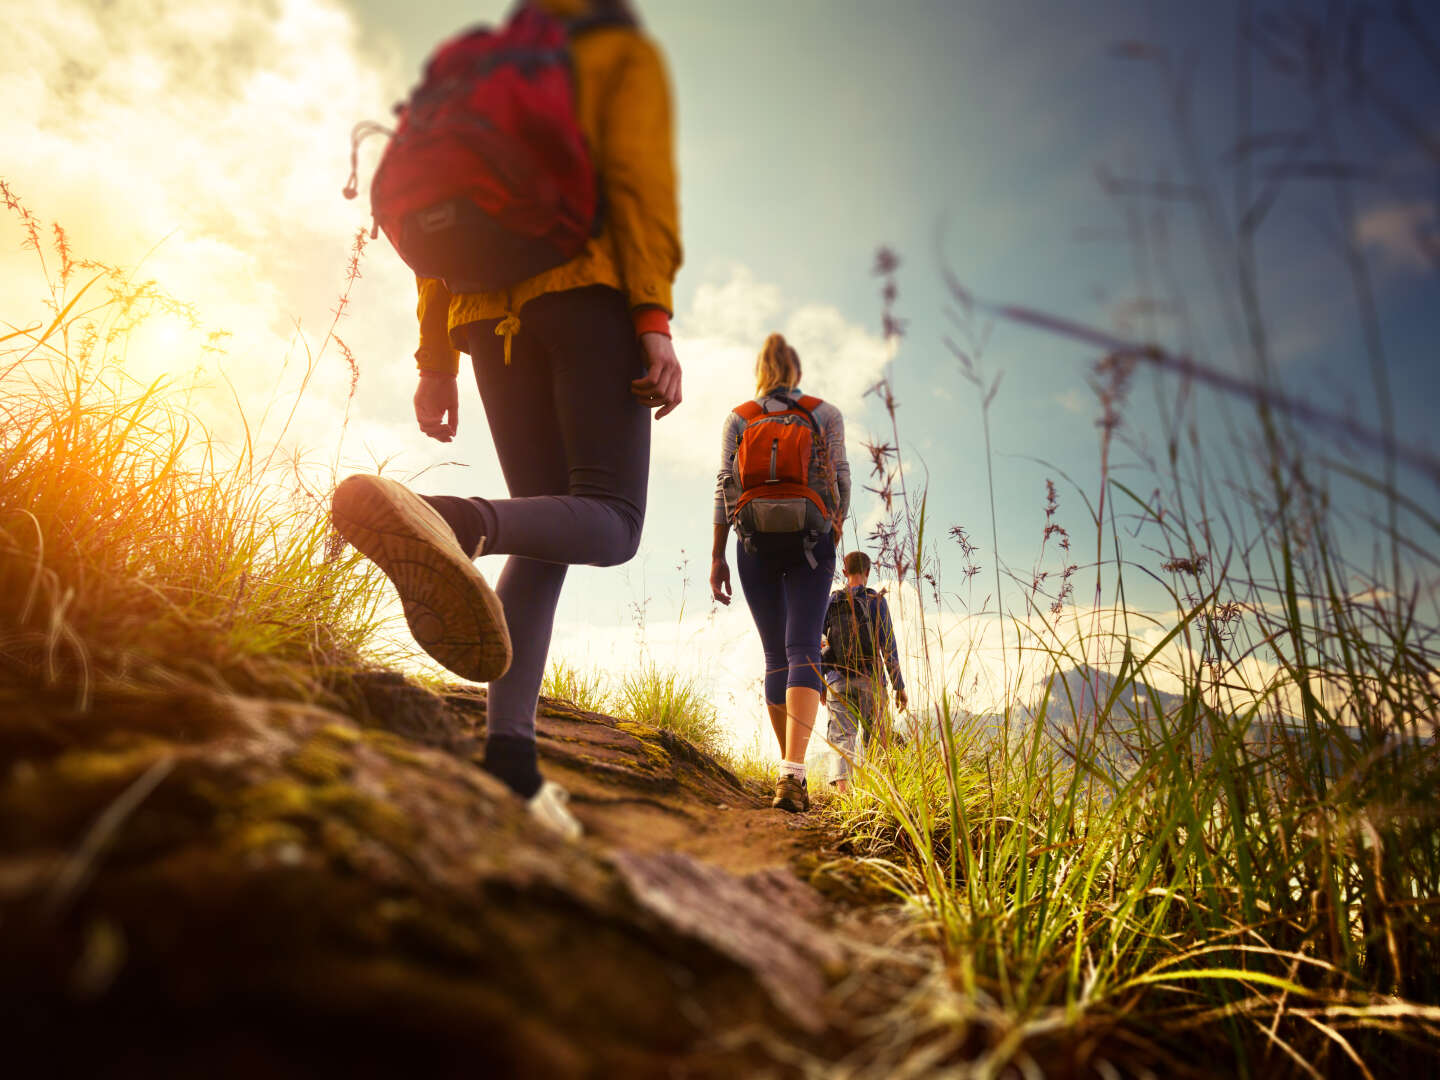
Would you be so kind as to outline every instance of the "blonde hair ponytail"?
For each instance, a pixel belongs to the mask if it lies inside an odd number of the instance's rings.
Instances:
[[[780,333],[772,333],[768,337],[756,363],[756,395],[762,397],[778,389],[798,386],[801,376],[801,364],[796,350],[786,342],[785,338]]]

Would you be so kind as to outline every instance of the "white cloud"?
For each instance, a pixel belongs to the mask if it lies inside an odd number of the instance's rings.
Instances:
[[[353,16],[332,0],[223,0],[200,6],[168,0],[60,1],[50,5],[11,5],[6,19],[14,53],[27,61],[0,72],[0,139],[8,150],[3,176],[39,217],[65,225],[77,255],[133,268],[171,296],[194,305],[204,326],[228,330],[227,359],[201,358],[202,330],[154,325],[131,340],[124,366],[139,379],[185,374],[200,363],[216,392],[197,401],[203,416],[225,435],[237,434],[225,380],[232,382],[247,414],[285,413],[306,362],[302,343],[286,363],[298,322],[313,348],[322,337],[343,282],[348,246],[367,211],[339,196],[348,166],[348,130],[357,119],[383,114],[402,78],[392,65],[364,56]],[[392,375],[407,375],[413,336],[413,280],[396,258],[377,248],[368,259],[344,333],[362,354],[361,396],[377,403],[393,396]],[[349,382],[348,367],[332,347],[314,373],[294,429],[322,446],[334,439]],[[32,256],[8,244],[0,257],[0,287],[15,305],[43,296]]]
[[[853,469],[864,432],[858,420],[865,403],[864,392],[879,379],[889,355],[885,341],[831,306],[789,302],[775,285],[758,281],[748,269],[738,264],[726,268],[724,281],[701,283],[688,310],[676,314],[675,345],[685,373],[685,400],[675,419],[656,426],[655,460],[690,475],[713,476],[718,466],[720,425],[732,407],[753,395],[755,360],[769,332],[781,331],[801,356],[804,389],[836,405],[847,418],[847,441]]]
[[[706,282],[697,288],[690,308],[679,320],[688,335],[698,340],[718,339],[742,343],[752,348],[752,356],[768,333],[775,329],[784,307],[780,288],[772,284],[758,282],[747,268],[737,263],[724,268],[723,282]]]
[[[1083,391],[1077,388],[1072,388],[1063,392],[1053,395],[1051,400],[1067,412],[1078,415],[1087,415],[1097,410],[1097,404],[1094,395]]]
[[[1421,273],[1434,270],[1440,257],[1440,233],[1435,203],[1427,201],[1385,203],[1370,207],[1361,213],[1355,225],[1356,237],[1360,244],[1376,253],[1384,265],[1396,270]]]
[[[1371,586],[1350,595],[1346,598],[1351,604],[1375,607],[1380,607],[1393,600],[1396,595],[1393,590],[1380,586]]]

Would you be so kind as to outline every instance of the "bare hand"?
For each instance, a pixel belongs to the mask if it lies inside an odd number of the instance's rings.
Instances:
[[[423,372],[420,377],[413,401],[416,418],[421,431],[440,442],[451,442],[458,430],[458,382],[456,376],[437,373]]]
[[[908,710],[908,693],[902,688],[895,690],[894,697],[897,710],[902,712]]]
[[[732,589],[728,563],[723,559],[712,560],[710,583],[713,599],[724,605],[728,606],[731,601]]]
[[[682,371],[671,340],[667,335],[652,332],[641,334],[640,341],[649,366],[645,377],[631,381],[631,393],[646,407],[659,408],[654,419],[659,420],[673,411],[681,402]]]

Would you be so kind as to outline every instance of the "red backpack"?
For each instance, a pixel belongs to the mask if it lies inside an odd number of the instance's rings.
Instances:
[[[732,469],[741,492],[730,514],[738,535],[751,551],[803,543],[807,555],[814,542],[833,524],[831,479],[826,476],[827,455],[823,435],[812,413],[823,401],[808,395],[791,400],[786,409],[768,413],[761,402],[747,401],[734,410],[744,421]]]
[[[396,110],[399,119],[371,183],[371,201],[376,230],[383,230],[403,260],[419,275],[443,279],[451,292],[485,292],[512,285],[574,258],[599,228],[599,198],[596,174],[576,114],[568,43],[577,33],[600,25],[631,24],[623,15],[565,22],[527,3],[501,29],[475,28],[440,46],[427,63],[422,82]],[[350,179],[344,195],[356,197],[358,143],[369,134],[387,131],[376,124],[360,124],[353,135]]]

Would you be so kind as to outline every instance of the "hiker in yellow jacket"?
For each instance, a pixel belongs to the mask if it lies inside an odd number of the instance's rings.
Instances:
[[[535,751],[535,711],[559,596],[569,564],[616,565],[634,556],[647,504],[651,409],[659,420],[681,403],[681,370],[669,337],[672,284],[681,262],[670,96],[661,54],[636,24],[625,0],[527,0],[562,19],[615,16],[572,40],[577,116],[592,153],[603,201],[602,227],[576,258],[502,291],[452,295],[438,279],[419,279],[416,419],[423,433],[447,443],[459,427],[458,354],[469,353],[510,499],[419,496],[381,477],[351,477],[336,490],[333,513],[340,532],[384,569],[397,588],[415,639],[439,662],[464,677],[489,682],[485,767],[525,800],[540,819],[567,836],[580,833],[561,789],[540,779]],[[481,555],[510,555],[493,593],[471,560]]]

